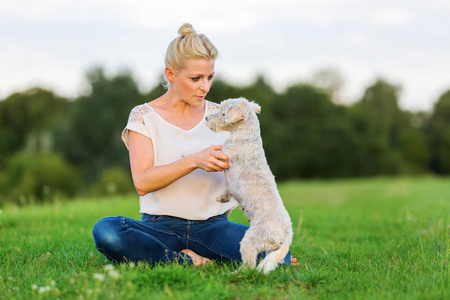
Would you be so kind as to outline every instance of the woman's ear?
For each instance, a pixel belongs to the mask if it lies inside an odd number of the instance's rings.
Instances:
[[[174,81],[174,74],[173,70],[169,67],[166,67],[165,70],[165,76],[167,80],[169,83],[173,83]]]

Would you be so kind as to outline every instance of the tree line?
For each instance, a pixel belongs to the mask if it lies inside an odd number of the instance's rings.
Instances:
[[[209,100],[216,102],[235,97],[244,97],[260,104],[263,110],[259,116],[264,147],[270,167],[278,180],[322,178],[344,178],[349,177],[431,173],[439,175],[450,175],[450,90],[438,98],[431,112],[411,112],[402,110],[398,104],[400,88],[382,79],[377,79],[365,91],[359,100],[348,106],[336,103],[333,89],[304,82],[291,85],[282,92],[275,91],[260,75],[253,83],[245,86],[237,86],[216,78],[208,95]],[[102,195],[116,193],[127,193],[133,191],[127,151],[121,140],[121,133],[127,122],[128,116],[133,107],[156,98],[166,92],[160,83],[148,92],[141,92],[131,72],[120,72],[112,76],[107,76],[102,68],[94,68],[85,75],[90,90],[74,99],[69,99],[38,87],[12,94],[0,101],[0,202],[30,203],[81,195]]]

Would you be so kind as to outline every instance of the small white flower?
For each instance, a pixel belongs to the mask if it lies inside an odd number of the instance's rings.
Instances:
[[[4,213],[3,212],[0,208],[0,214]]]
[[[93,275],[94,278],[100,281],[103,281],[104,280],[104,276],[103,274],[95,273]]]
[[[54,280],[51,280],[50,284],[52,284],[50,285],[54,287],[56,284]]]
[[[105,270],[109,271],[114,270],[114,266],[110,264],[109,264],[105,266],[104,265],[104,270]]]
[[[40,287],[38,292],[41,293],[47,292],[51,290],[51,287],[47,286],[43,287]]]
[[[31,289],[36,290],[38,289],[38,286],[36,284],[32,284],[31,287]]]
[[[120,277],[120,275],[118,271],[114,270],[110,270],[109,272],[109,276],[114,279],[119,279]]]

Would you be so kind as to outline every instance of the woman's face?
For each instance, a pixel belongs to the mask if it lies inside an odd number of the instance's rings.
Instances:
[[[210,89],[215,72],[214,69],[214,65],[215,61],[213,59],[209,60],[203,59],[190,59],[185,62],[185,67],[181,70],[173,74],[171,86],[181,99],[190,104],[196,106],[202,104],[206,96]]]

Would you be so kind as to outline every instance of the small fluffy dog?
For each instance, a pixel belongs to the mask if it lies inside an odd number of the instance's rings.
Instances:
[[[207,126],[214,131],[230,131],[230,136],[223,146],[223,153],[229,157],[229,168],[224,171],[227,183],[227,192],[216,200],[220,203],[228,202],[231,196],[238,201],[250,219],[250,226],[240,244],[240,251],[244,266],[255,268],[258,253],[265,251],[267,256],[259,263],[257,269],[266,273],[274,270],[287,254],[292,240],[292,225],[289,215],[284,206],[278,191],[274,177],[269,168],[262,145],[259,122],[256,115],[261,109],[259,105],[242,98],[224,100],[220,105],[220,111],[211,115],[206,118]]]

